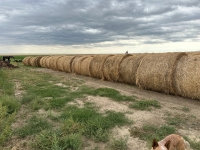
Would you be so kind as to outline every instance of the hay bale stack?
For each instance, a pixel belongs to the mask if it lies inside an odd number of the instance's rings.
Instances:
[[[200,100],[200,62],[200,55],[189,55],[181,58],[177,64],[176,70],[174,78],[175,78],[175,82],[176,94],[181,96],[190,98],[194,99],[198,99]]]
[[[30,59],[33,57],[25,57],[22,61],[24,65],[30,66]]]
[[[108,57],[105,62],[103,66],[103,79],[116,82],[117,81],[119,80],[119,68],[120,64],[123,60],[124,59],[129,56],[131,55],[113,55],[115,56]]]
[[[64,57],[62,56],[52,56],[52,58],[50,60],[50,68],[54,70],[58,70],[57,67],[57,61],[60,57]]]
[[[81,74],[81,62],[88,57],[84,56],[80,56],[82,57],[77,57],[73,60],[72,65],[72,73]]]
[[[66,60],[68,56],[64,56],[60,57],[57,61],[57,70],[62,71],[64,71],[63,66],[64,68],[64,64],[65,58]]]
[[[67,56],[63,63],[63,71],[68,72],[66,73],[71,73],[72,71],[72,64],[73,60],[77,57],[75,56]]]
[[[29,60],[31,66],[36,66],[35,62],[36,58],[37,57],[31,57]]]
[[[94,57],[92,56],[90,56],[88,57],[83,60],[82,61],[81,63],[80,74],[83,75],[87,76],[91,76],[90,69],[90,63]]]
[[[109,57],[114,56],[112,55],[95,55],[93,59],[91,60],[89,68],[91,76],[91,77],[96,78],[104,79],[103,78],[103,66],[105,62]]]
[[[136,84],[140,87],[144,89],[147,89],[155,91],[162,92],[170,94],[175,94],[174,79],[173,81],[174,76],[175,68],[176,70],[177,61],[186,54],[184,53],[161,53],[157,54],[149,54],[144,57],[141,61],[137,71],[136,80]]]
[[[137,70],[141,60],[144,59],[142,58],[148,54],[133,54],[135,55],[130,55],[124,59],[121,63],[119,67],[119,80],[117,81],[125,83],[130,84],[136,85],[136,76]]]

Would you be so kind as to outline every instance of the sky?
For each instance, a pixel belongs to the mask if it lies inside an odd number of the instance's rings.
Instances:
[[[189,51],[200,51],[200,0],[0,0],[0,54],[59,54],[96,54],[119,53],[124,53],[127,51],[130,53],[147,53]]]

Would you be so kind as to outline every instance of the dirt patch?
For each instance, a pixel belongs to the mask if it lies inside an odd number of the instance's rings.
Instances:
[[[10,68],[8,69],[18,68],[18,66],[14,66],[14,65],[7,61],[0,60],[0,68]]]

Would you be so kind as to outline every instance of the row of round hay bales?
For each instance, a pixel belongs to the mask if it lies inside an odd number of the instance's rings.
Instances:
[[[39,66],[48,68],[69,73],[75,73],[96,78],[117,82],[121,82],[139,86],[140,88],[145,89],[171,94],[178,95],[195,99],[200,99],[200,82],[198,82],[200,79],[200,55],[183,53],[159,53],[147,54],[117,55],[110,55],[78,56],[48,56],[40,57],[40,59],[29,57],[24,58],[23,63],[27,65]]]
[[[28,56],[30,57],[26,57],[21,61],[25,64],[24,65],[30,66],[41,67],[40,60],[41,62],[42,57],[41,56],[33,57]]]

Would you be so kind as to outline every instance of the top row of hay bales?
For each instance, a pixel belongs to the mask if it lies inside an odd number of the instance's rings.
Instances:
[[[28,57],[24,58],[23,63],[26,65],[39,66],[69,73],[74,73],[110,81],[127,83],[128,84],[136,85],[143,89],[146,89],[165,93],[170,94],[178,95],[195,99],[200,99],[200,82],[198,82],[200,79],[200,55],[196,54],[184,53],[155,53],[151,54],[147,53],[143,54],[121,55],[111,55],[69,56],[46,56],[38,58],[37,56],[36,58]]]

